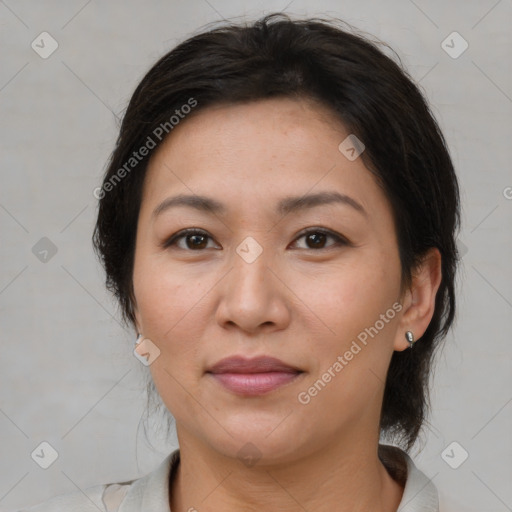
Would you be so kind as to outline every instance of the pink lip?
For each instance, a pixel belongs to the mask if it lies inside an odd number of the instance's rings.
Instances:
[[[300,369],[286,364],[278,359],[265,356],[249,359],[239,356],[235,356],[223,359],[210,368],[206,373],[211,374],[214,379],[231,391],[238,394],[248,396],[257,396],[272,391],[293,380],[303,373]]]

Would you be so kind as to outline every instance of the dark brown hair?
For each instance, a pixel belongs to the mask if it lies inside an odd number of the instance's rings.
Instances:
[[[415,443],[428,409],[428,387],[434,351],[451,327],[455,313],[455,274],[458,257],[455,237],[460,223],[458,183],[445,141],[425,98],[401,64],[386,55],[387,45],[363,35],[339,20],[316,18],[295,20],[277,12],[252,23],[226,23],[190,37],[158,60],[142,79],[132,96],[123,118],[118,139],[107,168],[100,193],[98,217],[93,236],[94,247],[106,271],[106,286],[118,299],[124,322],[134,327],[132,276],[137,223],[145,174],[151,151],[129,168],[125,165],[143,145],[158,146],[172,129],[179,113],[186,113],[182,106],[196,102],[191,115],[210,105],[231,104],[275,97],[305,98],[315,100],[326,106],[367,147],[361,156],[390,201],[396,226],[402,272],[402,290],[410,283],[413,270],[429,248],[438,247],[442,258],[442,280],[436,298],[434,315],[425,333],[412,349],[393,353],[386,381],[381,417],[381,433],[390,436],[407,450]],[[186,116],[180,115],[178,122],[186,122]]]

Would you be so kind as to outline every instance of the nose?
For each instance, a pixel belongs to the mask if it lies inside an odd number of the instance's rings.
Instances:
[[[276,331],[286,328],[290,321],[290,290],[285,285],[279,271],[266,255],[265,249],[254,261],[249,262],[235,253],[233,260],[233,266],[226,277],[219,284],[218,291],[220,295],[216,315],[216,322],[225,329],[239,329],[250,334],[255,334],[261,331],[268,332]]]

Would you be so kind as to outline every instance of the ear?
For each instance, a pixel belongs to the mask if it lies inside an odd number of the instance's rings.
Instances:
[[[435,303],[436,295],[440,285],[442,277],[441,262],[441,254],[437,248],[431,248],[422,259],[420,263],[413,271],[411,285],[404,295],[402,302],[404,307],[402,316],[398,328],[394,344],[394,350],[398,351],[402,351],[409,348],[409,344],[405,337],[405,331],[411,331],[417,341],[425,332],[433,316],[435,309]]]

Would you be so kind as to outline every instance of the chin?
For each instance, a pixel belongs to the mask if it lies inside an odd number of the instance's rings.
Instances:
[[[308,439],[303,430],[296,424],[297,420],[292,412],[287,418],[287,414],[279,415],[263,414],[256,412],[245,415],[238,413],[235,418],[220,417],[216,418],[225,429],[215,427],[215,431],[203,433],[203,439],[211,448],[222,456],[237,459],[248,467],[252,464],[265,465],[269,464],[273,465],[289,462],[297,457],[297,455],[307,451],[306,447],[314,443]]]

